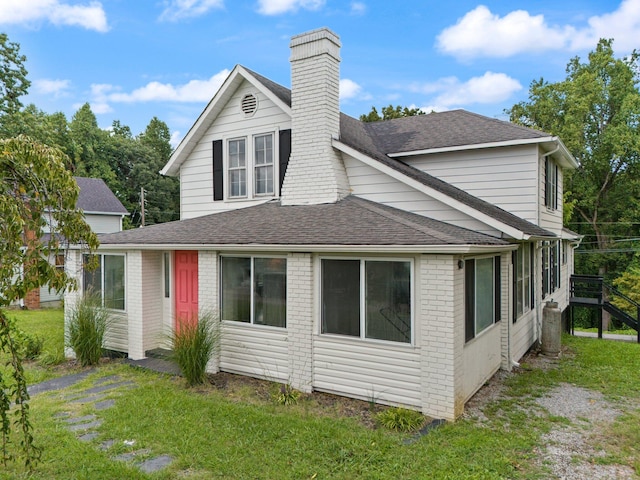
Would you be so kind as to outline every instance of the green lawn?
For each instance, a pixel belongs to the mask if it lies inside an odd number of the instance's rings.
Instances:
[[[560,419],[530,414],[534,397],[562,381],[602,391],[607,397],[636,407],[627,409],[624,417],[611,428],[606,460],[630,465],[639,471],[638,457],[640,409],[640,345],[566,337],[562,339],[574,354],[564,357],[558,369],[545,371],[533,369],[510,377],[505,396],[484,411],[488,418],[485,422],[465,418],[436,429],[413,443],[407,443],[408,435],[367,427],[356,417],[348,417],[319,406],[313,396],[304,397],[294,406],[279,406],[250,385],[244,391],[231,393],[211,386],[187,390],[181,380],[139,370],[114,362],[102,366],[90,377],[70,391],[92,384],[98,378],[115,374],[134,383],[136,387],[109,394],[117,401],[113,407],[96,413],[93,404],[72,404],[59,392],[39,394],[30,401],[37,444],[43,448],[42,460],[32,474],[25,474],[20,464],[12,464],[0,476],[9,479],[139,479],[208,478],[247,479],[490,479],[547,478],[545,471],[533,465],[532,457],[541,435]],[[172,455],[174,462],[162,472],[148,475],[129,465],[111,459],[116,453],[146,448],[154,453]],[[38,312],[20,312],[20,326],[33,332],[47,332],[48,348],[60,348],[62,326],[59,312],[45,312],[40,319]],[[78,415],[97,413],[103,420],[98,439],[82,443],[55,415],[69,411]],[[110,450],[103,452],[97,447],[106,439],[117,440]],[[32,366],[28,370],[44,369],[50,375],[58,374],[58,370]],[[136,442],[134,446],[125,445],[124,440]]]

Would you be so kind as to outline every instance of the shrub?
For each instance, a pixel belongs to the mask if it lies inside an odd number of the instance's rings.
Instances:
[[[44,339],[36,335],[30,335],[18,329],[15,329],[14,337],[18,344],[19,352],[22,358],[29,360],[35,360],[42,352],[44,344]]]
[[[100,299],[94,295],[86,295],[79,301],[71,311],[70,320],[68,324],[66,335],[66,344],[74,350],[77,358],[82,366],[89,366],[98,364],[103,353],[103,347],[105,332],[112,320],[111,313],[101,305]]]
[[[299,398],[302,392],[294,389],[290,384],[283,384],[279,386],[277,392],[273,396],[277,404],[284,405],[292,405],[297,404]]]
[[[220,323],[212,313],[205,312],[199,314],[197,319],[176,322],[178,326],[170,336],[173,349],[171,357],[178,365],[189,386],[203,384],[206,379],[206,367],[208,362],[218,345],[220,336]]]
[[[406,432],[414,431],[420,428],[425,423],[425,417],[420,412],[399,407],[391,407],[379,413],[375,416],[377,422],[381,425],[392,430]]]

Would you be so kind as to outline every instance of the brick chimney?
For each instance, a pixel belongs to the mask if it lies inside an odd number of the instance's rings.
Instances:
[[[291,155],[283,186],[282,197],[282,205],[293,205],[333,203],[349,194],[349,187],[345,168],[340,155],[332,146],[332,138],[338,138],[340,131],[339,86],[340,41],[338,36],[325,27],[292,37],[290,44],[291,52],[292,128],[292,142]]]

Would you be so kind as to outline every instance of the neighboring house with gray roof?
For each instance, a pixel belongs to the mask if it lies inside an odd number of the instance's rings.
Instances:
[[[76,206],[84,212],[85,220],[94,232],[98,234],[118,232],[122,230],[123,217],[130,214],[101,178],[74,177],[79,188],[79,194]],[[50,290],[48,286],[40,287],[39,301],[40,305],[50,305],[59,302],[63,295],[55,290]],[[58,267],[64,268],[65,255],[61,254],[56,259],[52,259]]]
[[[562,173],[578,165],[558,137],[460,110],[365,124],[339,112],[339,39],[332,31],[321,29],[291,38],[291,91],[240,65],[236,66],[169,159],[161,173],[180,177],[181,221],[100,236],[100,273],[81,280],[82,287],[97,286],[118,319],[109,332],[106,346],[140,360],[151,350],[166,346],[166,333],[203,311],[217,311],[222,323],[221,344],[208,365],[211,372],[225,371],[283,382],[306,392],[315,390],[417,409],[433,417],[453,419],[463,412],[464,404],[499,368],[510,369],[539,338],[543,303],[553,299],[564,310],[568,303],[568,278],[573,268],[573,246],[580,238],[562,226]],[[82,272],[81,251],[68,266],[69,272]],[[82,290],[68,294],[64,305],[72,308]]]

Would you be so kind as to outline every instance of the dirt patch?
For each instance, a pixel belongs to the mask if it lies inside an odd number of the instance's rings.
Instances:
[[[374,414],[386,408],[378,404],[373,404],[369,402],[322,392],[314,392],[307,394],[301,394],[295,407],[303,411],[323,416],[350,418],[355,419],[368,428],[376,428]],[[275,403],[274,397],[281,387],[281,384],[246,376],[222,372],[215,374],[208,374],[209,384],[216,390],[224,392],[225,397],[233,401],[264,404],[265,403]]]

